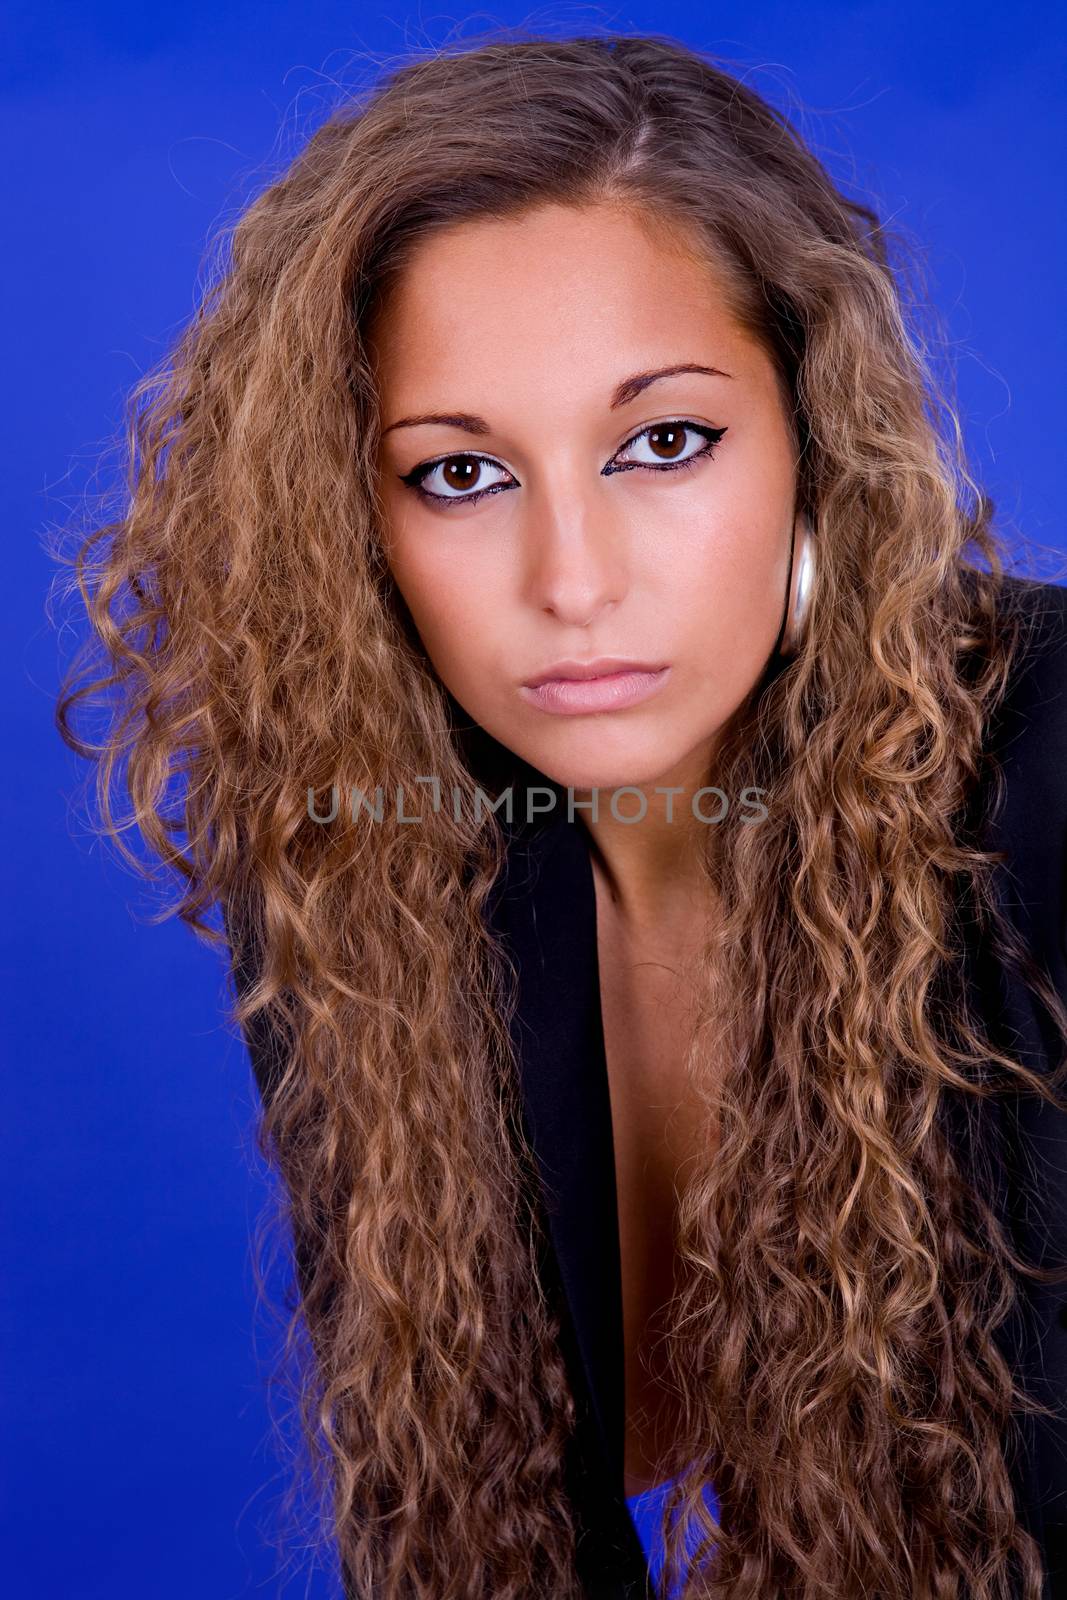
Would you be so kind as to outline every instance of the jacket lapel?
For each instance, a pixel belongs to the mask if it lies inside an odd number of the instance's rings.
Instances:
[[[512,1029],[520,1069],[523,1107],[542,1182],[544,1210],[610,1480],[621,1492],[625,1404],[622,1338],[621,1275],[612,1119],[601,1018],[594,886],[583,826],[557,807],[550,820],[521,828],[510,843],[504,879],[497,892],[494,919],[518,971],[518,1002]]]

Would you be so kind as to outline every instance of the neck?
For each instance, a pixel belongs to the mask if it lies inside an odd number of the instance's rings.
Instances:
[[[656,926],[707,898],[707,882],[703,859],[717,825],[694,814],[693,797],[712,783],[708,747],[702,746],[678,763],[671,771],[650,783],[632,786],[641,792],[620,794],[613,813],[611,788],[597,790],[597,816],[589,809],[576,810],[590,837],[593,868],[617,916],[635,928]],[[721,796],[703,793],[696,805],[705,818],[717,816],[722,807]],[[585,806],[594,798],[591,790],[575,790],[575,801]]]

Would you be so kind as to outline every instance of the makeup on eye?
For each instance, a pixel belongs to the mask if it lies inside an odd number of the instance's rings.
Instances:
[[[724,427],[715,428],[685,419],[673,418],[648,425],[631,436],[619,449],[612,461],[651,434],[693,433],[703,437],[704,444],[690,455],[674,461],[630,461],[615,465],[609,464],[601,470],[604,476],[637,469],[658,473],[678,471],[710,457],[728,430]],[[406,474],[399,474],[400,481],[427,502],[444,507],[459,504],[470,505],[491,494],[519,486],[509,473],[509,480],[465,493],[442,494],[423,488],[423,482],[433,472],[451,462],[466,462],[498,467],[502,472],[508,472],[491,456],[469,451],[459,451],[443,455],[419,464]]]

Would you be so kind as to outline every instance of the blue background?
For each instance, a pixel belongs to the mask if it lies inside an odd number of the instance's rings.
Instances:
[[[123,396],[193,312],[205,243],[296,149],[371,53],[397,56],[503,20],[563,31],[663,31],[744,64],[755,86],[782,107],[802,106],[801,125],[836,175],[925,245],[930,290],[950,339],[971,460],[1015,537],[1067,550],[1061,507],[1064,411],[1063,11],[1051,5],[753,3],[499,9],[475,16],[332,4],[49,5],[8,3],[0,56],[4,207],[9,243],[1,262],[5,332],[3,521],[8,595],[3,611],[8,658],[4,966],[2,1150],[0,1569],[8,1596],[153,1600],[330,1593],[324,1572],[294,1558],[283,1573],[267,1537],[286,1468],[272,1453],[264,1380],[273,1332],[254,1312],[251,1231],[267,1190],[250,1142],[255,1096],[243,1044],[224,1024],[225,974],[221,960],[173,921],[153,927],[154,895],[91,838],[77,793],[84,772],[51,728],[56,679],[74,640],[48,625],[44,597],[55,570],[42,548],[46,527],[65,520],[86,490],[104,486],[99,456],[120,423]]]

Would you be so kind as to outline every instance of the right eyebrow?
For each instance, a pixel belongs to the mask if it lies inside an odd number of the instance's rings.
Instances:
[[[630,402],[658,379],[682,373],[695,373],[731,379],[733,375],[716,368],[694,363],[681,363],[633,375],[621,381],[614,390],[609,409],[615,410]],[[483,417],[468,413],[445,414],[441,413],[421,413],[399,419],[383,430],[383,435],[398,428],[437,425],[451,427],[476,435],[483,435],[492,431],[490,424]]]

